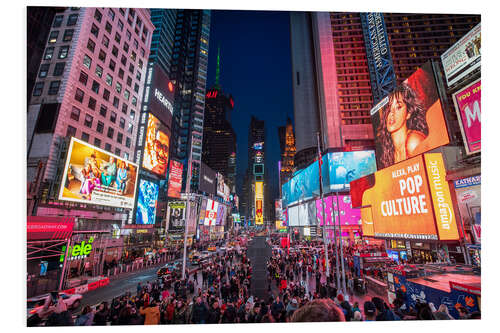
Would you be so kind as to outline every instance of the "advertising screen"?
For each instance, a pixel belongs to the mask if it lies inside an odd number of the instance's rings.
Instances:
[[[165,124],[170,127],[173,111],[175,88],[173,83],[157,63],[150,63],[148,69],[145,92],[145,101],[148,105],[149,111],[153,113]]]
[[[198,224],[202,225],[204,224],[206,208],[207,206],[207,199],[203,198],[205,199],[202,199],[201,205],[200,209],[199,220]]]
[[[448,86],[453,84],[477,68],[480,68],[481,62],[481,25],[480,23],[469,32],[445,52],[441,55],[441,59],[443,66]]]
[[[156,174],[161,177],[165,177],[167,170],[169,154],[169,131],[153,114],[149,114],[146,135],[146,139],[144,149],[143,168],[144,168]]]
[[[225,212],[225,205],[219,203],[217,213],[216,221],[216,225],[219,226],[223,224],[223,220]]]
[[[431,63],[427,62],[400,85],[390,94],[379,102],[371,111],[371,118],[375,136],[377,164],[379,170],[449,143],[449,138],[441,104],[433,74]]]
[[[429,240],[447,240],[458,239],[458,234],[448,184],[445,179],[444,163],[441,154],[427,154],[418,156],[377,172],[364,178],[351,182],[351,188],[352,206],[357,207],[371,207],[371,219],[367,210],[363,209],[362,214],[363,231],[365,234],[366,221],[373,222],[374,236],[382,238],[395,238]]]
[[[259,175],[264,174],[264,165],[262,164],[254,164],[254,173],[255,175]]]
[[[299,206],[294,206],[289,208],[288,209],[288,216],[289,226],[294,227],[299,226]]]
[[[218,209],[218,202],[210,199],[208,199],[205,214],[204,225],[207,226],[214,226],[216,225],[216,221]]]
[[[224,200],[226,201],[230,201],[230,187],[226,184],[224,184]]]
[[[134,203],[138,172],[138,166],[117,156],[75,138],[72,138],[70,143],[61,185],[59,195],[59,200],[71,201],[75,202],[133,209]]]
[[[180,194],[182,186],[182,180],[183,164],[179,162],[174,160],[170,160],[170,164],[168,192],[168,197],[175,198],[180,198]]]
[[[224,197],[224,178],[222,174],[221,173],[217,173],[217,195],[223,197]]]
[[[263,201],[264,197],[263,188],[263,182],[259,181],[255,182],[255,216],[256,224],[263,224]]]
[[[452,96],[461,130],[463,139],[467,154],[473,154],[481,151],[481,80],[477,80],[453,94]]]
[[[338,226],[339,220],[338,216],[340,216],[340,225],[349,225],[356,226],[361,224],[361,214],[360,209],[352,208],[350,195],[332,195],[324,198],[325,215],[327,221],[327,225],[333,225],[332,217],[334,217]],[[321,198],[316,201],[316,214],[321,226],[323,224],[323,214],[321,202]],[[337,208],[337,200],[338,202],[338,208]]]
[[[275,216],[276,220],[282,221],[281,220],[283,219],[282,214],[282,203],[281,199],[277,199],[276,201],[275,199]]]
[[[159,185],[144,179],[140,179],[139,186],[137,205],[136,214],[136,224],[154,224],[156,216],[157,201],[159,190]]]
[[[262,150],[263,148],[263,146],[264,142],[256,142],[258,143],[254,143],[253,148],[256,150]]]
[[[215,194],[216,192],[217,180],[217,176],[215,171],[202,162],[201,164],[200,179],[199,187],[200,191],[204,192],[208,194]]]
[[[184,201],[174,201],[168,203],[169,211],[168,210],[169,227],[169,231],[174,232],[184,231],[185,222],[185,218],[186,202]]]

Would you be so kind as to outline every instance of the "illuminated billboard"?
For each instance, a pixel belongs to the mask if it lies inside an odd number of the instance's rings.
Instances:
[[[477,80],[454,93],[452,96],[461,130],[465,148],[468,155],[480,152],[481,150],[481,80]]]
[[[351,182],[352,207],[363,207],[362,216],[363,233],[367,234],[364,227],[372,227],[364,221],[373,222],[373,236],[383,238],[397,238],[423,240],[457,240],[459,237],[448,184],[446,180],[446,173],[441,153],[420,155],[397,164],[355,181]]]
[[[280,199],[276,199],[275,202],[275,219],[281,221],[283,219],[282,212],[282,200]]]
[[[263,224],[263,207],[264,191],[263,187],[264,183],[262,181],[259,181],[255,182],[255,223],[260,225]]]
[[[254,175],[260,175],[264,174],[264,164],[254,164]]]
[[[202,162],[201,165],[200,171],[199,190],[206,193],[211,194],[215,194],[216,192],[217,180],[217,176],[215,171]]]
[[[379,102],[370,112],[375,137],[377,164],[379,170],[449,143],[449,139],[441,102],[439,98],[431,63],[427,62],[402,83],[390,94]]]
[[[180,195],[182,186],[182,182],[183,164],[179,162],[174,160],[170,160],[169,176],[168,189],[168,197],[175,198],[180,198]]]
[[[199,221],[198,224],[202,225],[204,224],[206,208],[207,206],[207,199],[205,198],[203,198],[201,204],[199,217]]]
[[[333,225],[334,220],[338,226],[340,220],[340,225],[347,225],[356,226],[361,224],[361,214],[360,209],[352,208],[350,195],[332,195],[324,198],[325,217],[328,225]],[[324,225],[323,218],[323,208],[321,203],[321,199],[316,199],[316,205],[317,217],[319,222],[321,226]]]
[[[146,139],[144,149],[144,154],[142,167],[156,174],[161,177],[165,177],[167,170],[169,154],[169,137],[167,128],[153,114],[149,114],[146,135]]]
[[[218,207],[219,203],[216,201],[209,199],[208,198],[205,214],[204,225],[207,226],[215,226],[217,217]]]
[[[262,150],[263,148],[264,142],[256,142],[255,144],[254,142],[253,149],[256,150]]]
[[[140,179],[139,186],[136,214],[136,224],[154,224],[156,216],[157,201],[159,190],[159,185],[150,181],[144,179]]]
[[[224,187],[225,183],[224,182],[224,178],[222,174],[217,172],[217,192],[216,192],[218,196],[224,197]]]
[[[223,220],[226,208],[225,205],[219,203],[217,213],[216,221],[216,225],[219,226],[224,224],[224,222]]]
[[[75,202],[133,209],[134,203],[138,172],[138,166],[137,165],[73,137],[70,143],[58,199]]]
[[[169,226],[168,230],[171,232],[175,232],[184,231],[185,222],[186,206],[186,201],[173,201],[168,203],[168,207],[169,209],[168,214]]]

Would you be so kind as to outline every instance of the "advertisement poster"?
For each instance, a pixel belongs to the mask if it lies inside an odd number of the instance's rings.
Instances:
[[[207,204],[205,215],[204,224],[206,226],[214,226],[216,225],[216,221],[218,209],[218,202],[210,199],[208,199]]]
[[[205,198],[203,199],[202,200],[200,210],[199,220],[198,224],[202,225],[204,224],[206,208],[207,206],[207,199]]]
[[[168,193],[168,197],[173,198],[180,198],[180,196],[182,185],[182,180],[183,164],[179,162],[174,160],[170,160],[170,171],[169,178]]]
[[[136,215],[136,224],[155,224],[156,213],[157,201],[159,190],[159,185],[144,179],[140,179],[139,186],[137,206]]]
[[[225,211],[225,207],[224,205],[219,203],[217,212],[216,223],[217,226],[223,225],[223,220]]]
[[[476,26],[450,48],[441,55],[441,59],[443,66],[448,86],[450,86],[477,68],[480,68],[481,62],[481,25],[480,23]]]
[[[222,174],[221,173],[217,173],[217,195],[223,197],[224,197],[224,178]]]
[[[216,193],[217,181],[217,176],[215,171],[202,162],[201,165],[200,178],[200,182],[199,187],[200,191],[204,192],[208,194],[214,194]]]
[[[481,150],[481,80],[477,80],[469,85],[453,94],[452,96],[461,130],[465,148],[468,155],[482,151]]]
[[[339,195],[337,196],[332,196],[332,200],[333,202],[332,207],[334,215],[337,219],[338,224],[340,220],[340,225],[347,225],[356,226],[361,224],[361,213],[359,209],[352,208],[350,195]],[[338,208],[337,210],[337,199],[338,201]],[[340,216],[340,219],[337,217]]]
[[[379,170],[449,143],[449,138],[441,104],[433,74],[431,63],[427,62],[396,88],[393,92],[383,99],[370,111],[375,137],[377,164]]]
[[[230,187],[228,185],[224,184],[224,199],[225,201],[229,201],[230,199]]]
[[[255,183],[255,218],[256,224],[260,225],[263,224],[263,203],[264,195],[263,190],[264,192],[263,185],[264,184],[262,181],[258,181],[256,182]]]
[[[138,172],[138,166],[137,165],[73,137],[70,143],[58,199],[60,200],[124,208],[133,210],[134,204]]]
[[[185,222],[185,218],[186,202],[184,201],[175,201],[167,203],[169,209],[168,214],[169,226],[168,231],[175,232],[184,231]]]
[[[75,221],[75,217],[64,217],[42,216],[27,216],[27,241],[40,240],[69,239],[72,235]]]
[[[145,145],[144,149],[143,168],[144,168],[156,174],[161,177],[165,177],[167,170],[169,154],[169,138],[167,129],[153,114],[149,114]]]
[[[275,199],[275,216],[276,220],[282,221],[283,217],[282,216],[282,201],[281,199],[277,199],[276,201]]]

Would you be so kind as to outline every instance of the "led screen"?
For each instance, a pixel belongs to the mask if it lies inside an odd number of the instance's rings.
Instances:
[[[174,232],[179,232],[184,230],[185,223],[186,205],[186,201],[174,201],[168,203],[169,210],[168,214],[169,218],[169,231]]]
[[[180,198],[180,194],[182,186],[182,182],[183,164],[177,161],[171,159],[170,164],[169,178],[168,193],[168,197],[175,198]]]
[[[142,179],[141,179],[139,183],[139,187],[137,204],[136,217],[136,224],[155,224],[156,213],[157,201],[159,190],[159,185],[155,183]]]
[[[161,177],[166,177],[169,154],[169,138],[168,131],[164,125],[153,115],[149,114],[145,145],[144,149],[143,168],[144,168],[156,174]]]

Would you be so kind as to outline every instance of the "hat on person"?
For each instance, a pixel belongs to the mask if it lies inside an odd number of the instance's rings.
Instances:
[[[340,303],[344,301],[344,298],[342,294],[338,294],[337,297],[338,302]]]
[[[370,301],[366,301],[364,304],[364,311],[365,315],[371,315],[375,314],[376,308],[374,303]]]
[[[293,298],[291,302],[294,304],[297,304],[297,300],[294,298],[294,300]]]

